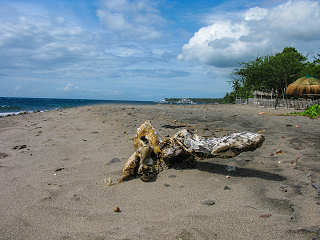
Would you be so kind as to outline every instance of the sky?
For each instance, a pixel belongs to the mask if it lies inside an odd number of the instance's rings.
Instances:
[[[320,52],[320,0],[156,0],[0,0],[0,96],[15,97],[81,98],[94,99],[131,100],[159,100],[166,97],[195,97],[202,98],[223,97],[227,91],[231,91],[228,81],[232,78],[232,73],[242,62],[253,60],[257,57],[278,52],[287,46],[293,46],[310,58]]]

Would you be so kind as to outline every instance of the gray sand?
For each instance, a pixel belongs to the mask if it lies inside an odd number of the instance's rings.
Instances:
[[[63,240],[142,239],[168,239],[173,240],[212,239],[320,239],[320,198],[311,183],[320,184],[320,121],[296,116],[279,116],[280,111],[236,105],[172,106],[166,105],[148,106],[104,105],[102,106],[84,107],[0,118],[0,239],[42,240],[47,239]],[[106,186],[105,178],[119,178],[123,165],[134,150],[132,140],[138,126],[149,119],[162,136],[172,135],[181,128],[171,129],[164,125],[183,126],[193,129],[203,136],[217,136],[224,131],[245,131],[262,132],[266,139],[262,147],[252,152],[245,152],[232,159],[213,158],[200,160],[195,169],[170,169],[159,174],[155,182],[146,183],[137,178],[117,185]],[[114,212],[115,205],[119,207],[122,212]]]

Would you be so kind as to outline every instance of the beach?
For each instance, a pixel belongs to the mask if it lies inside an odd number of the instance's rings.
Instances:
[[[319,121],[300,116],[283,116],[288,110],[267,109],[246,105],[141,105],[107,104],[106,105],[88,106],[17,115],[0,118],[0,240],[17,239],[91,240],[114,239],[120,240],[155,239],[185,240],[202,239],[320,239],[320,188],[318,195],[316,187],[320,184],[320,134]],[[120,177],[123,165],[135,150],[132,141],[137,129],[145,120],[149,120],[162,137],[170,136],[182,128],[189,128],[203,136],[217,136],[224,131],[249,131],[264,134],[265,140],[261,147],[253,151],[244,152],[233,158],[213,158],[200,160],[194,169],[169,169],[161,172],[153,182],[143,182],[138,178],[110,186],[106,186],[106,179],[116,179]],[[121,211],[114,212],[116,205]]]

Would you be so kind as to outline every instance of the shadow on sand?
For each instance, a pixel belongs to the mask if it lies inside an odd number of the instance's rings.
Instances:
[[[247,168],[242,168],[236,167],[235,171],[228,171],[228,165],[213,163],[208,162],[198,161],[195,167],[197,169],[201,171],[205,171],[210,173],[226,175],[238,177],[251,177],[274,181],[282,181],[286,180],[286,178],[282,176],[277,174],[259,170]]]
[[[181,164],[178,164],[174,166],[172,166],[173,169],[180,170],[197,169],[201,171],[204,171],[215,174],[227,175],[237,177],[247,177],[258,178],[266,180],[275,181],[283,181],[287,179],[287,178],[278,174],[268,172],[254,169],[247,168],[235,167],[235,171],[230,171],[230,166],[225,164],[221,164],[202,161],[198,161],[192,166],[181,166]],[[157,174],[156,174],[151,177],[149,177],[145,181],[142,177],[141,179],[142,181],[147,182],[155,182],[157,179]],[[138,176],[132,176],[129,178],[125,180],[127,181],[138,178]]]

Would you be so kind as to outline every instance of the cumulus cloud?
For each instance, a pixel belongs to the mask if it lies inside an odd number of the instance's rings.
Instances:
[[[238,11],[226,18],[221,18],[210,25],[199,29],[193,36],[188,43],[183,46],[181,54],[178,55],[178,59],[191,60],[195,60],[210,65],[221,67],[226,67],[235,66],[240,62],[274,51],[278,51],[288,45],[293,45],[301,49],[308,50],[308,44],[314,44],[314,40],[320,43],[320,31],[318,30],[320,25],[320,2],[313,0],[299,0],[295,1],[287,1],[287,2],[268,9],[257,7],[251,8],[241,14]]]
[[[90,55],[90,47],[87,43],[86,32],[82,27],[74,23],[66,22],[62,17],[52,18],[42,13],[43,12],[33,15],[25,15],[18,11],[16,19],[9,19],[4,16],[1,17],[0,34],[0,50],[2,70],[19,69],[23,68],[36,69],[46,69],[59,66],[65,67],[66,65],[73,64],[82,60],[84,56]]]
[[[161,17],[159,12],[155,6],[154,1],[144,0],[102,0],[99,8],[97,11],[97,15],[102,22],[104,23],[108,30],[112,31],[122,36],[132,36],[136,37],[140,39],[152,39],[160,37],[161,33],[157,28],[166,21]]]
[[[287,39],[310,40],[320,39],[320,33],[319,29],[320,23],[320,1],[312,1],[306,0],[304,1],[288,1],[287,3],[280,5],[272,10],[268,16],[267,22],[271,25],[270,27]]]
[[[145,100],[171,96],[193,96],[197,94],[202,97],[217,96],[222,96],[227,88],[224,82],[227,74],[220,74],[218,69],[207,71],[210,67],[188,62],[176,61],[176,56],[180,50],[182,40],[173,25],[165,31],[166,22],[157,8],[166,1],[136,0],[101,0],[100,4],[96,5],[90,1],[83,1],[92,8],[97,7],[98,18],[89,14],[92,22],[84,20],[72,15],[71,11],[64,8],[54,9],[58,6],[47,1],[39,3],[35,0],[30,3],[13,0],[2,4],[0,10],[0,80],[1,84],[0,95],[7,96],[52,97],[118,99],[136,99]],[[246,35],[247,28],[236,27],[230,30],[224,37],[230,37],[233,31],[239,32],[237,36],[239,40]],[[216,40],[215,44],[224,46],[225,42]],[[162,33],[165,38],[158,38]],[[175,15],[174,21],[180,17]]]
[[[267,14],[268,14],[268,10],[263,8],[257,7],[253,7],[255,8],[250,8],[249,10],[245,12],[244,17],[245,20],[248,21],[256,20],[257,21],[264,19]]]

